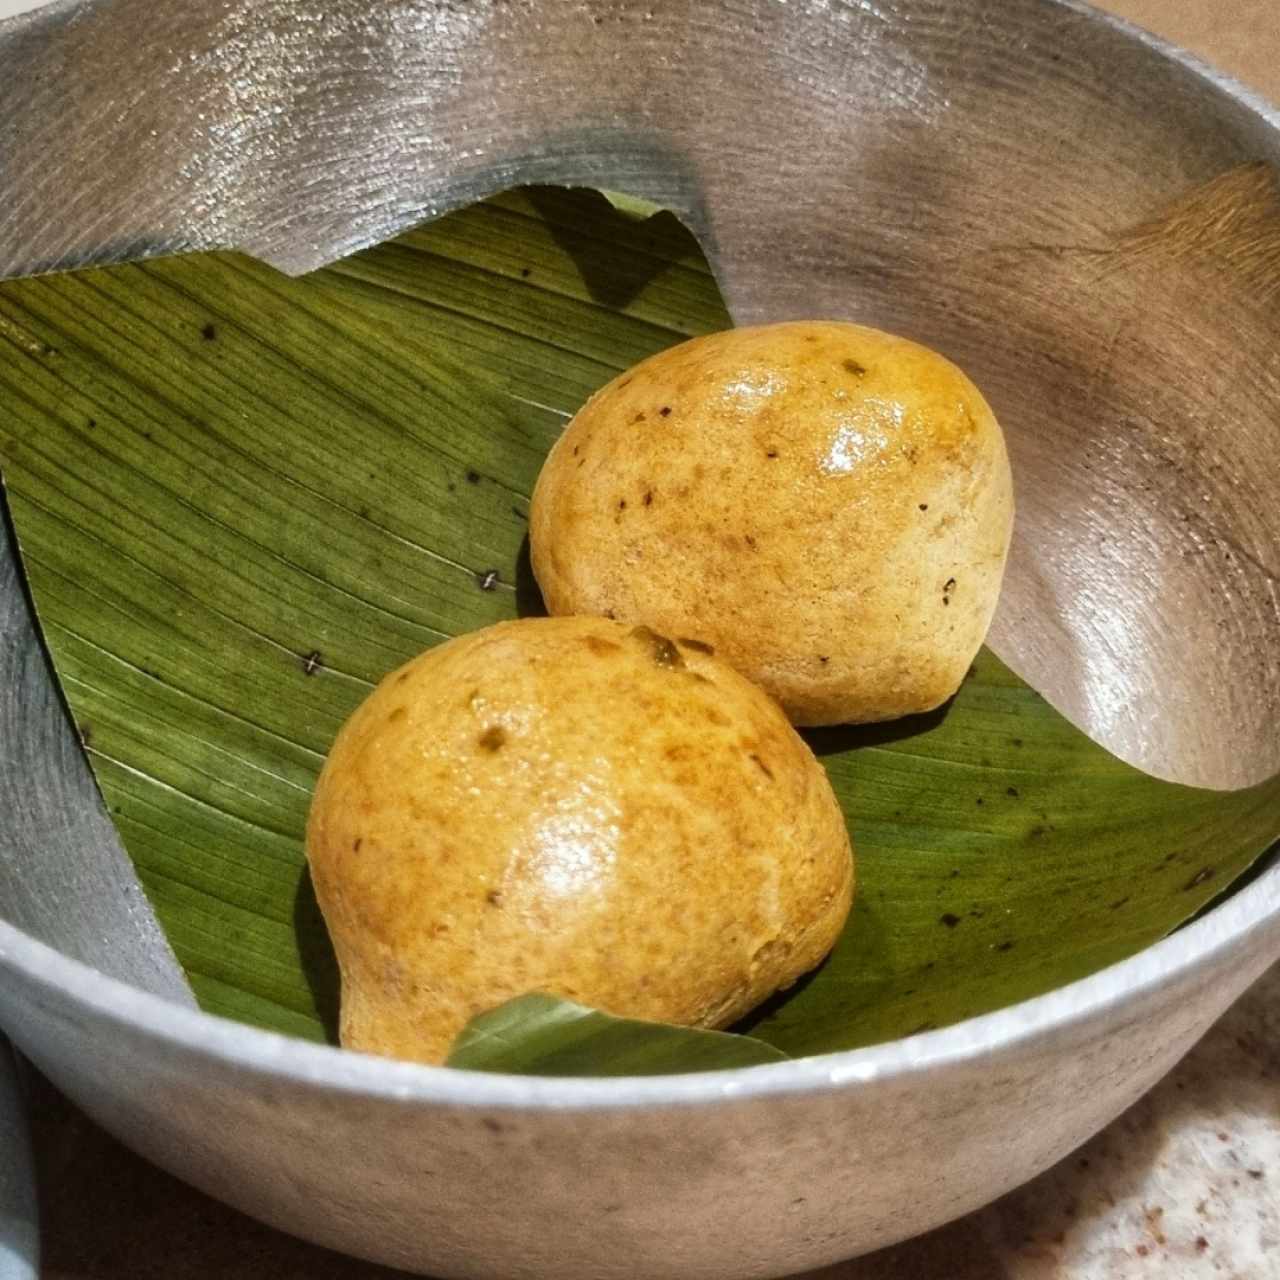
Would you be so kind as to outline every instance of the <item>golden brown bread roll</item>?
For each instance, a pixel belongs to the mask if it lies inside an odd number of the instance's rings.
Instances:
[[[817,964],[837,938],[852,901],[853,867],[847,829],[824,771],[773,702],[701,646],[603,619],[576,617],[503,623],[435,647],[386,678],[339,732],[316,787],[306,845],[316,892],[333,940],[342,973],[341,1037],[345,1047],[437,1063],[470,1017],[532,990],[565,997],[620,1015],[708,1027],[725,1026]]]
[[[612,381],[582,407],[552,451],[537,482],[531,513],[531,560],[550,613],[605,615],[708,641],[733,666],[772,693],[795,723],[805,725],[881,720],[935,708],[956,690],[985,636],[999,592],[1012,527],[1012,484],[1002,432],[982,396],[962,372],[938,354],[904,339],[845,322],[800,322],[716,333],[659,353]]]

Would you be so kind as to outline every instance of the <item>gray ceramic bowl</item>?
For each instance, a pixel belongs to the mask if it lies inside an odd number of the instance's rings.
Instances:
[[[956,356],[974,372],[1008,429],[1019,489],[1019,537],[993,639],[1000,654],[1111,750],[1164,776],[1216,787],[1244,786],[1280,769],[1273,565],[1280,559],[1280,451],[1275,446],[1280,287],[1277,115],[1181,55],[1080,5],[1046,0],[739,0],[735,3],[328,3],[315,13],[286,0],[99,0],[0,28],[0,190],[35,194],[0,206],[0,274],[234,244],[289,270],[303,270],[479,195],[522,181],[588,182],[651,197],[679,211],[703,242],[739,321],[834,313],[907,332]],[[443,1276],[741,1277],[785,1274],[885,1245],[978,1207],[1060,1159],[1144,1092],[1280,952],[1280,870],[1274,868],[1195,924],[1131,960],[1037,1000],[908,1040],[751,1070],[638,1080],[546,1080],[477,1075],[385,1061],[283,1038],[197,1012],[104,814],[33,631],[9,541],[0,553],[0,1022],[37,1066],[111,1132],[193,1184],[283,1229],[367,1258]]]

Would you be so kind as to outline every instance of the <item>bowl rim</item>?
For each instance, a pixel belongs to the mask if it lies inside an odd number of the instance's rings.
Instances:
[[[1017,1049],[1046,1035],[1064,1033],[1117,1007],[1151,997],[1270,929],[1280,940],[1280,865],[1279,861],[1251,883],[1191,923],[1128,958],[1050,992],[933,1031],[850,1050],[835,1051],[764,1065],[696,1073],[633,1077],[536,1077],[451,1068],[384,1058],[262,1029],[188,1006],[113,978],[0,921],[0,971],[12,969],[46,994],[41,1007],[73,1002],[105,1021],[172,1051],[197,1053],[225,1065],[313,1087],[396,1103],[515,1109],[578,1110],[725,1103],[770,1096],[803,1094],[884,1082],[966,1064]],[[8,1028],[21,1046],[21,1026]]]
[[[733,1103],[761,1097],[802,1094],[888,1082],[943,1068],[956,1068],[1069,1030],[1120,1006],[1154,996],[1214,961],[1227,962],[1231,952],[1270,929],[1280,938],[1280,860],[1253,881],[1187,925],[1125,959],[1041,995],[936,1030],[850,1050],[828,1052],[772,1064],[690,1074],[637,1077],[532,1077],[441,1067],[379,1057],[262,1029],[187,1005],[127,983],[67,955],[0,918],[0,972],[16,973],[36,993],[43,1013],[76,1006],[104,1022],[174,1053],[202,1055],[222,1065],[320,1089],[398,1104],[511,1109],[590,1110]],[[1280,135],[1280,110],[1255,91],[1168,40],[1084,0],[1043,0],[1047,8],[1074,12],[1156,52],[1240,104]],[[7,1029],[21,1048],[21,1023]]]
[[[1259,116],[1273,128],[1280,130],[1280,104],[1274,104],[1263,94],[1245,84],[1232,74],[1222,71],[1200,56],[1182,47],[1172,40],[1158,35],[1134,21],[1100,8],[1089,0],[1042,0],[1047,6],[1079,14],[1113,30],[1121,38],[1140,44],[1181,67]]]

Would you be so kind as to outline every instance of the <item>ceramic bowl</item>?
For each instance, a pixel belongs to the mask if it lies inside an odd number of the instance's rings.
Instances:
[[[908,333],[962,360],[1008,428],[1018,487],[1020,533],[992,643],[1017,670],[1103,745],[1156,774],[1201,785],[1240,788],[1280,770],[1273,568],[1280,559],[1277,340],[1280,336],[1279,117],[1181,53],[1080,4],[1042,0],[760,0],[642,5],[605,0],[299,5],[281,0],[100,0],[0,26],[0,188],[67,184],[57,221],[16,200],[0,209],[0,271],[66,268],[138,254],[233,244],[287,270],[304,270],[469,199],[526,180],[627,189],[676,209],[700,238],[739,322],[835,313]],[[264,1221],[339,1250],[438,1277],[779,1276],[874,1249],[975,1209],[1056,1162],[1142,1095],[1280,952],[1280,868],[1272,868],[1195,923],[1122,964],[1018,1006],[905,1040],[748,1070],[628,1081],[495,1077],[398,1063],[292,1040],[197,1011],[102,808],[40,648],[8,536],[0,545],[0,1023],[35,1064],[102,1125],[158,1164]],[[24,128],[16,103],[59,128]]]

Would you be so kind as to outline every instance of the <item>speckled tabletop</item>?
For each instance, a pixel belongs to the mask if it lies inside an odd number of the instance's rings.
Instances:
[[[1004,1200],[930,1235],[811,1275],[807,1280],[1138,1280],[1157,1276],[1180,1280],[1280,1280],[1280,974],[1279,967],[1265,977],[1155,1090],[1074,1155]],[[38,1080],[32,1097],[43,1220],[44,1280],[389,1280],[400,1273],[346,1259],[274,1232],[202,1196],[128,1153]],[[1108,0],[1106,7],[1186,46],[1280,103],[1280,9],[1275,0]]]

